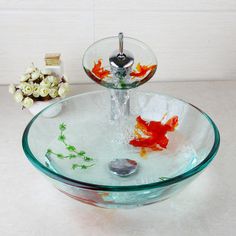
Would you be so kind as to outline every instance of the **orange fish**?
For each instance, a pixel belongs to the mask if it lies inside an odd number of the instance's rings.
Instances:
[[[130,76],[137,77],[141,77],[145,76],[147,72],[152,70],[156,68],[158,66],[154,65],[149,66],[143,65],[142,66],[139,62],[136,67],[136,70],[138,71],[132,71],[130,74]]]
[[[97,63],[94,62],[94,67],[92,69],[92,73],[96,76],[101,79],[105,79],[104,78],[109,76],[110,75],[110,71],[109,70],[105,70],[103,66],[102,68],[102,59],[99,59]]]
[[[135,138],[130,141],[129,144],[135,147],[141,147],[140,156],[145,158],[146,152],[145,148],[149,148],[153,151],[160,151],[167,148],[167,146],[169,141],[167,137],[166,136],[167,132],[171,132],[174,131],[178,124],[178,116],[174,116],[168,120],[165,124],[162,124],[161,121],[152,121],[148,122],[142,119],[139,115],[136,119],[136,124],[134,134],[135,132]],[[143,136],[139,133],[142,132]]]
[[[72,194],[59,189],[58,187],[58,190],[70,197],[74,199],[90,205],[97,206],[99,206],[99,204],[104,204],[108,203],[112,204],[113,202],[109,200],[105,200],[107,199],[105,198],[109,196],[109,193],[107,192],[100,193],[95,191],[82,191],[76,195],[72,195]]]

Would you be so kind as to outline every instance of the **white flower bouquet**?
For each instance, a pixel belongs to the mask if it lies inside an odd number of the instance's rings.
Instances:
[[[52,73],[47,71],[48,72],[41,71],[36,67],[32,64],[31,66],[27,68],[25,74],[20,77],[20,84],[16,85],[13,84],[9,85],[9,92],[13,95],[16,102],[21,104],[25,108],[30,108],[35,102],[40,101],[48,101],[54,99],[58,97],[64,98],[69,91],[69,84],[64,76],[60,78],[58,75]]]

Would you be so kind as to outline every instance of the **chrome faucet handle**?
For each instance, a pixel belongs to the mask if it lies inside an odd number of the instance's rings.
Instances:
[[[119,41],[119,55],[122,56],[123,56],[123,37],[124,37],[122,32],[121,31],[118,35]]]

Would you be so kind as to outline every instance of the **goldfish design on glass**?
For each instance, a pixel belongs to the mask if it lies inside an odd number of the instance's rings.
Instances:
[[[138,77],[144,77],[148,71],[152,71],[152,70],[156,69],[157,65],[149,65],[151,66],[141,65],[139,62],[136,67],[136,71],[132,71],[130,74],[130,76],[133,76],[133,78]]]
[[[70,193],[64,191],[58,188],[58,190],[62,192],[68,196],[74,199],[82,202],[93,206],[97,206],[97,204],[99,204],[103,203],[103,204],[107,203],[112,204],[113,202],[109,200],[105,199],[111,195],[107,192],[103,192],[89,191],[81,191],[81,193],[77,195],[73,195]]]
[[[136,67],[136,70],[133,70],[130,74],[130,76],[132,76],[131,80],[132,79],[136,78],[140,78],[144,77],[150,70],[150,72],[156,69],[157,65],[151,65],[149,66],[145,65],[141,65],[139,62]],[[104,69],[104,68],[102,65],[102,59],[98,59],[97,63],[95,62],[94,61],[94,65],[92,69],[92,73],[98,78],[102,80],[106,78],[110,78],[111,72],[108,70]]]
[[[102,80],[103,79],[107,77],[111,74],[109,70],[105,70],[103,66],[102,68],[102,59],[99,59],[97,63],[95,61],[94,63],[94,67],[92,69],[92,73],[96,76]]]
[[[164,149],[166,149],[168,144],[169,140],[166,136],[167,132],[173,132],[178,125],[178,116],[174,116],[171,118],[164,124],[162,122],[163,118],[167,115],[165,115],[162,119],[161,121],[146,121],[139,116],[136,119],[136,124],[134,132],[135,138],[131,140],[130,140],[129,144],[135,147],[139,147],[141,148],[140,152],[140,156],[145,158],[147,154],[147,150],[150,149],[153,151],[161,151]]]

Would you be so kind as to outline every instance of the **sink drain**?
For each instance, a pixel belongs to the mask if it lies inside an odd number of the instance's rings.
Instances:
[[[125,159],[114,159],[116,160],[112,160],[109,164],[109,169],[113,174],[121,177],[125,177],[133,174],[137,171],[138,165],[136,161],[135,160]]]

